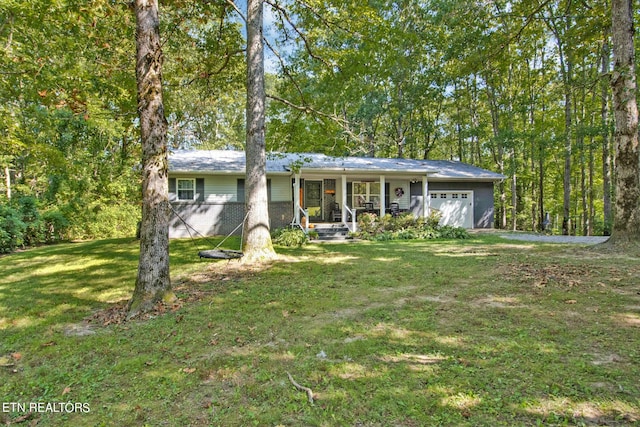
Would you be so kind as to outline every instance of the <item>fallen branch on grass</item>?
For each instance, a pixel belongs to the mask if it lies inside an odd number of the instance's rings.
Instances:
[[[289,372],[287,372],[288,377],[290,381],[298,390],[306,392],[309,401],[313,406],[314,402],[313,397],[313,393],[311,389],[307,387],[301,385],[297,383]]]

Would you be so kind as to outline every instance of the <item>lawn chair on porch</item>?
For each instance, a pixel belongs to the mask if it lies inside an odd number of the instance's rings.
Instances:
[[[395,202],[391,202],[389,206],[389,213],[390,213],[392,217],[396,217],[400,215],[400,212],[399,203]]]
[[[376,210],[374,208],[374,203],[372,202],[365,202],[364,205],[364,212],[368,213],[372,213],[375,214],[376,212]]]
[[[332,202],[331,214],[332,222],[338,222],[342,221],[342,211],[340,207],[339,203],[335,202],[333,204]]]

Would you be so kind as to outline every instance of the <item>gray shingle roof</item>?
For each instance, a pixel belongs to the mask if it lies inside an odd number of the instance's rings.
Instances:
[[[361,172],[415,173],[428,174],[433,178],[446,179],[489,180],[495,181],[505,179],[503,175],[468,164],[456,161],[438,160],[423,160],[355,157],[336,157],[313,153],[268,153],[267,158],[267,173],[285,173],[298,168],[303,171],[316,171],[321,170]],[[169,168],[171,172],[178,172],[191,173],[197,172],[208,173],[244,173],[246,164],[244,151],[215,150],[179,150],[169,154]]]

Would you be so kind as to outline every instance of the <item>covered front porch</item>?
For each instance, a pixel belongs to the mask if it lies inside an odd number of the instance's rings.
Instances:
[[[373,213],[379,216],[383,216],[388,213],[409,212],[427,217],[430,210],[429,181],[428,176],[431,171],[411,174],[388,173],[384,174],[367,174],[361,172],[357,174],[337,174],[302,172],[293,174],[293,190],[294,212],[293,225],[299,226],[307,232],[311,224],[326,223],[342,224],[352,231],[356,231],[358,217],[364,213]],[[421,184],[422,194],[427,197],[420,197],[418,203],[411,198],[411,186]]]

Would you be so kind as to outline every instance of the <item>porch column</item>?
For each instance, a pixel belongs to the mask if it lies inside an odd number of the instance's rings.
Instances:
[[[341,179],[341,191],[342,195],[341,210],[341,215],[342,221],[346,224],[348,220],[347,215],[346,207],[347,205],[347,176],[342,174]]]
[[[386,183],[386,179],[384,175],[380,175],[380,203],[379,212],[380,212],[379,216],[382,217],[385,215],[386,211],[385,189]]]
[[[300,204],[300,175],[295,173],[294,178],[294,190],[293,188],[294,194],[294,217],[295,225],[300,225],[300,208],[299,210]]]
[[[430,198],[428,182],[428,175],[425,174],[424,178],[423,179],[423,186],[422,190],[423,196],[423,205],[422,209],[423,213],[423,218],[427,218],[429,216],[430,212]]]

